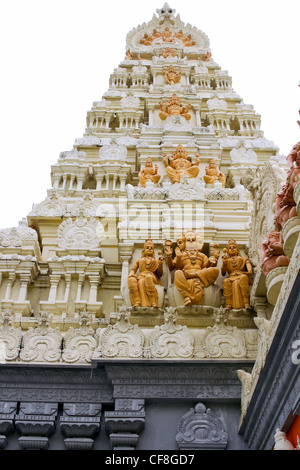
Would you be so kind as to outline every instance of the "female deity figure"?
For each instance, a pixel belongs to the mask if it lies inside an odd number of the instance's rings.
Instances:
[[[155,285],[161,285],[161,278],[163,274],[163,265],[164,261],[160,251],[158,259],[155,258],[153,241],[149,239],[145,242],[141,257],[133,265],[128,277],[128,284],[130,297],[133,307],[158,307],[158,294]]]
[[[223,280],[223,293],[226,300],[226,310],[236,309],[240,309],[244,308],[250,310],[249,297],[249,286],[251,281],[252,271],[252,266],[249,259],[241,255],[235,240],[229,240],[227,247],[223,249],[224,255],[222,258],[223,263],[221,269],[222,276],[225,276],[228,272],[228,277]]]
[[[203,243],[199,235],[195,234],[192,230],[181,236],[177,242],[176,255],[172,260],[172,251],[170,240],[165,241],[165,253],[168,266],[170,270],[175,270],[174,283],[184,300],[184,305],[187,306],[191,304],[199,305],[202,304],[204,293],[204,288],[214,284],[219,274],[219,270],[216,266],[219,254],[215,251],[215,255],[209,258],[201,252]]]
[[[175,94],[173,94],[170,99],[166,103],[164,107],[162,102],[159,103],[161,112],[160,110],[159,117],[163,120],[165,120],[168,116],[175,115],[179,115],[183,116],[186,120],[190,120],[191,119],[191,115],[189,114],[189,110],[191,107],[190,103],[186,106],[182,106],[180,98]]]
[[[222,187],[225,187],[226,177],[217,167],[214,159],[210,159],[209,164],[210,165],[204,169],[206,173],[203,177],[204,181],[208,184],[212,184],[212,187],[214,187],[215,182],[218,181],[222,184]]]
[[[146,160],[144,168],[140,170],[139,175],[138,175],[140,183],[142,187],[145,187],[147,181],[151,181],[156,184],[160,180],[160,176],[158,173],[158,167],[157,165],[153,166],[152,159],[153,158],[149,157]]]
[[[178,145],[176,149],[173,153],[172,157],[165,154],[163,156],[163,162],[166,168],[166,172],[173,183],[180,183],[182,175],[186,175],[190,178],[196,178],[199,172],[199,168],[200,158],[198,154],[196,154],[196,163],[193,165],[187,157],[187,153],[182,145]]]
[[[272,230],[267,236],[263,242],[261,246],[262,257],[261,270],[266,277],[270,271],[275,268],[289,265],[289,258],[284,255],[283,248],[283,244],[282,235],[280,231]]]

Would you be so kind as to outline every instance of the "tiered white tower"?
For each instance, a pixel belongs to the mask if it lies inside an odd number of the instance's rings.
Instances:
[[[52,187],[43,201],[34,205],[29,215],[16,228],[3,230],[0,234],[0,258],[2,329],[1,338],[6,347],[5,359],[10,361],[56,363],[88,363],[94,358],[165,358],[206,359],[219,358],[232,360],[255,358],[257,347],[257,330],[253,318],[257,315],[267,318],[270,305],[260,289],[259,256],[257,252],[268,227],[260,227],[256,244],[252,241],[252,253],[248,253],[251,214],[253,209],[251,190],[241,183],[241,178],[272,162],[278,169],[281,158],[275,145],[265,138],[260,126],[260,115],[233,90],[231,76],[214,61],[207,36],[195,27],[184,23],[167,4],[150,21],[130,31],[126,40],[126,56],[110,76],[109,88],[100,101],[95,101],[87,116],[87,124],[83,137],[77,138],[71,150],[62,152],[51,170]],[[158,294],[158,308],[133,307],[129,294],[128,275],[133,264],[141,255],[145,240],[152,239],[156,251],[164,251],[165,240],[171,240],[174,248],[178,237],[189,229],[197,232],[203,240],[203,251],[209,258],[217,245],[221,251],[230,239],[235,239],[241,253],[253,262],[254,282],[250,297],[251,311],[243,309],[226,312],[222,286],[224,276],[220,273],[214,285],[209,287],[201,305],[185,306],[174,286],[174,275],[165,262]],[[195,172],[187,172],[176,180],[168,170],[171,158],[178,150],[182,150],[189,165],[199,169]],[[225,179],[214,182],[203,177],[212,158]],[[141,182],[139,175],[149,160],[158,175],[155,181]]]

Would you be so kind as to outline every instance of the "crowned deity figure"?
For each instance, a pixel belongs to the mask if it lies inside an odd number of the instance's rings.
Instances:
[[[176,68],[172,65],[171,65],[163,72],[165,83],[169,85],[179,83],[181,79],[181,69],[176,70]]]
[[[163,274],[163,266],[164,260],[160,252],[158,252],[159,256],[157,260],[155,257],[154,250],[154,242],[149,238],[145,243],[141,256],[133,265],[128,277],[128,284],[131,302],[134,307],[158,307],[158,294],[155,285],[161,285],[161,278]]]
[[[283,247],[283,242],[282,235],[280,231],[273,230],[268,233],[261,246],[262,257],[261,270],[266,277],[272,269],[289,265],[289,258],[284,254]]]
[[[160,110],[159,117],[163,120],[164,120],[169,116],[175,115],[179,115],[183,116],[186,120],[190,120],[191,119],[191,115],[189,114],[189,110],[191,107],[190,103],[186,106],[182,106],[180,98],[175,94],[173,94],[170,99],[166,102],[164,107],[162,102],[159,103],[161,112]]]
[[[205,168],[205,173],[206,173],[203,177],[204,181],[208,184],[212,184],[212,187],[214,187],[215,182],[219,182],[223,185],[221,186],[224,187],[226,182],[226,177],[217,167],[216,163],[214,159],[210,159],[209,164],[209,166]]]
[[[214,256],[208,257],[202,252],[203,242],[199,235],[192,231],[189,231],[177,240],[177,246],[175,252],[176,257],[172,258],[173,250],[171,240],[166,240],[164,250],[168,266],[171,271],[175,269],[174,284],[184,300],[184,305],[187,306],[191,304],[196,305],[202,305],[204,294],[204,289],[214,284],[219,274],[219,269],[216,267],[219,255],[219,251],[215,249]]]
[[[196,178],[199,172],[199,168],[200,158],[199,154],[196,154],[196,163],[194,164],[188,159],[186,151],[182,145],[178,145],[172,156],[163,155],[163,161],[166,168],[166,172],[173,183],[180,183],[182,175],[186,175],[190,178]]]
[[[277,194],[275,203],[276,207],[276,212],[274,218],[274,222],[276,230],[281,230],[287,221],[297,215],[296,203],[293,196],[294,187],[291,181],[294,169],[290,168],[287,173],[287,177],[285,183]]]
[[[241,256],[238,246],[235,240],[229,240],[227,247],[223,251],[221,272],[224,277],[228,272],[228,277],[223,280],[223,293],[226,300],[226,310],[229,311],[232,309],[240,309],[244,308],[250,311],[249,294],[249,287],[252,280],[252,266],[250,260],[246,257]]]
[[[138,176],[140,183],[142,187],[145,187],[147,182],[151,181],[155,184],[159,182],[161,176],[158,173],[158,167],[157,165],[153,166],[152,159],[151,157],[148,157],[145,163],[145,167],[141,169]]]
[[[161,35],[163,42],[175,42],[174,38],[172,33],[168,27],[166,27],[164,31],[163,31]]]

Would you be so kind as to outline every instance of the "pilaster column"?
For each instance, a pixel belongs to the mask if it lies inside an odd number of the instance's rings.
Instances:
[[[77,293],[76,298],[76,302],[80,302],[81,300],[81,296],[82,286],[85,276],[85,274],[81,273],[83,274],[79,274],[78,280]]]
[[[98,275],[89,275],[90,290],[89,297],[89,303],[96,303],[97,301],[97,291],[99,284],[100,280],[100,276]]]
[[[48,300],[50,302],[54,302],[56,301],[57,289],[59,282],[61,278],[61,275],[51,274],[53,275],[49,275],[50,281],[50,290]]]
[[[6,301],[11,299],[11,294],[12,288],[16,278],[16,276],[14,272],[10,272],[9,274],[7,287],[6,290],[5,296],[4,300]]]
[[[132,243],[125,244],[126,243],[118,245],[120,246],[120,259],[122,263],[121,285],[121,290],[126,287],[128,286],[129,264],[132,258],[132,256],[134,249],[134,244]]]
[[[24,273],[20,274],[20,282],[21,284],[19,292],[18,301],[21,302],[25,301],[27,296],[27,292],[29,283],[31,279],[31,277],[30,273]]]
[[[66,274],[65,277],[66,287],[65,289],[64,302],[66,302],[67,304],[69,297],[71,282],[71,274]]]

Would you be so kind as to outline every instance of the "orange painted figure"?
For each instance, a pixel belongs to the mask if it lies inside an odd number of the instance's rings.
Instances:
[[[130,295],[130,297],[133,307],[158,307],[158,294],[155,285],[161,285],[161,279],[163,272],[163,266],[164,260],[162,257],[160,251],[158,259],[155,258],[153,241],[149,239],[145,242],[141,257],[133,265],[128,277],[128,284]]]
[[[223,280],[223,293],[226,300],[226,310],[237,309],[250,309],[249,298],[249,287],[252,280],[251,278],[252,274],[252,266],[250,261],[248,258],[241,256],[239,249],[235,240],[229,240],[227,247],[223,250],[224,254],[222,257],[222,262],[221,272],[224,277],[228,272],[228,277]]]
[[[153,166],[152,160],[151,156],[146,159],[145,167],[141,169],[138,176],[139,178],[140,183],[142,187],[145,187],[147,181],[151,181],[154,183],[158,183],[159,179],[160,181],[160,175],[156,172],[158,172],[158,168],[157,165]]]
[[[203,177],[204,181],[208,184],[212,184],[213,188],[216,181],[217,181],[221,183],[223,188],[225,185],[226,181],[226,177],[217,167],[214,159],[210,159],[209,166],[204,169],[206,173]]]
[[[184,116],[186,120],[190,120],[191,119],[191,115],[189,113],[191,106],[189,103],[187,106],[183,106],[182,107],[180,98],[175,94],[173,94],[170,99],[166,102],[164,106],[162,102],[160,102],[160,110],[159,117],[163,120],[165,120],[168,116],[175,115],[179,115]]]
[[[173,183],[180,183],[181,177],[186,174],[190,178],[196,178],[199,172],[199,168],[200,158],[198,154],[196,154],[196,162],[194,165],[189,159],[188,161],[187,153],[182,145],[178,145],[172,156],[163,155],[163,161],[166,168],[166,172]]]
[[[172,260],[172,249],[169,241],[165,241],[165,254],[167,263],[170,270],[175,270],[174,283],[177,289],[180,293],[184,301],[184,305],[187,306],[191,304],[198,305],[202,304],[204,295],[204,288],[214,284],[219,274],[219,269],[216,267],[218,255],[216,251],[214,256],[208,258],[205,254],[201,252],[203,244],[201,237],[192,231],[189,231],[177,241],[176,256]]]

